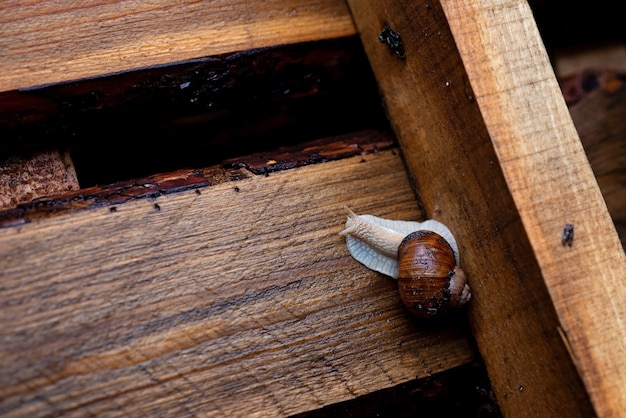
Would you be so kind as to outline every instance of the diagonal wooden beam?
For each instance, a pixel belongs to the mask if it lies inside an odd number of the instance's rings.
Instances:
[[[572,416],[615,416],[626,409],[626,322],[626,258],[565,105],[528,5],[520,1],[455,1],[429,2],[348,0],[351,11],[382,92],[389,116],[402,148],[408,168],[429,213],[447,223],[457,236],[474,295],[470,311],[471,324],[505,416],[539,416],[554,414]],[[380,41],[379,34],[384,30],[399,34],[405,54],[398,54],[398,43]],[[571,246],[561,244],[564,224],[574,224],[575,236]]]

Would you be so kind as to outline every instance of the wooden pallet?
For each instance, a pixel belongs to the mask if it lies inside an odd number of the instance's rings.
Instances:
[[[26,6],[4,6],[0,42],[0,126],[8,139],[0,147],[4,159],[0,219],[0,365],[0,410],[3,416],[88,415],[190,415],[239,416],[342,415],[327,408],[349,400],[366,403],[366,396],[484,362],[502,416],[620,416],[626,408],[625,376],[626,258],[615,225],[621,226],[624,192],[593,170],[573,121],[586,120],[585,106],[570,114],[528,4],[510,1],[379,2],[322,0],[314,2],[274,2],[150,3],[135,1],[62,6],[37,1]],[[397,219],[438,218],[455,231],[474,296],[468,309],[439,323],[417,322],[401,306],[393,282],[353,262],[340,236],[347,205],[359,212]],[[126,159],[109,144],[128,144],[129,165],[122,177],[81,177],[91,163],[120,168]],[[166,161],[159,161],[150,138],[164,130],[170,139]],[[308,127],[297,136],[274,129],[291,117]],[[382,29],[399,34],[403,47],[379,41]],[[378,88],[390,128],[369,100]],[[192,126],[211,127],[192,141],[178,137]],[[363,117],[352,119],[340,112],[343,96]],[[564,246],[561,234],[566,223],[574,225],[574,241]],[[106,121],[136,123],[132,131],[112,140],[124,130]],[[189,166],[170,167],[184,148]],[[70,156],[99,150],[89,164]],[[581,136],[594,135],[589,123],[579,128]],[[368,60],[354,58],[362,45]]]

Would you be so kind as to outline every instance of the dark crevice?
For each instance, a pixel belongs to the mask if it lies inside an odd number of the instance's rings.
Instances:
[[[230,158],[365,129],[389,130],[371,70],[358,37],[331,40],[247,51],[21,91],[0,93],[0,156],[46,147],[70,150],[81,187],[112,183],[178,169],[206,167]]]

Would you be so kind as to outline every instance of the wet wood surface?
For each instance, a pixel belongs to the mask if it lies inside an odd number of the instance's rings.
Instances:
[[[468,332],[460,318],[435,325],[418,322],[407,313],[398,298],[396,283],[359,265],[349,255],[339,234],[345,222],[344,204],[356,210],[399,219],[417,219],[421,215],[397,149],[389,149],[257,176],[243,167],[227,169],[237,173],[203,185],[201,178],[178,173],[170,176],[169,190],[164,180],[148,194],[146,189],[117,202],[59,211],[0,229],[0,291],[0,320],[5,324],[0,332],[0,411],[4,416],[73,415],[114,413],[126,416],[169,415],[285,416],[318,408],[468,363],[475,358]]]
[[[624,408],[623,367],[614,367],[626,361],[622,355],[625,330],[619,319],[624,316],[626,263],[624,253],[560,91],[528,6],[517,2],[430,2],[426,5],[407,2],[348,2],[380,87],[393,128],[428,214],[439,216],[457,235],[465,269],[475,298],[469,312],[473,331],[505,416],[539,416],[555,413],[571,416],[611,416]],[[381,42],[379,35],[391,29],[401,41],[405,58],[399,57],[397,42]],[[572,247],[562,244],[562,232],[566,223],[573,223],[576,231]]]

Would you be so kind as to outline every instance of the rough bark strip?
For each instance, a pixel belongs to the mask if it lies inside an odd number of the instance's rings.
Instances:
[[[227,160],[224,164],[228,166],[245,168],[258,175],[318,163],[344,158],[363,153],[364,154],[386,150],[393,146],[395,142],[391,136],[375,131],[364,131],[322,140],[314,141],[289,147],[282,147],[271,152],[259,153],[248,156]]]
[[[34,199],[44,196],[51,196],[66,193],[78,189],[79,185],[73,165],[68,153],[53,150],[33,153],[29,155],[14,156],[0,162],[0,209],[15,207],[19,204],[29,202]]]
[[[386,133],[375,131],[363,131],[350,134],[307,142],[297,146],[281,148],[275,151],[256,154],[227,161],[222,165],[199,169],[188,169],[102,186],[86,188],[53,196],[36,199],[31,202],[20,204],[17,207],[0,211],[0,228],[20,225],[38,219],[70,212],[107,206],[112,210],[116,210],[114,206],[132,200],[154,198],[164,194],[169,194],[247,178],[253,174],[262,174],[296,168],[302,166],[346,158],[356,155],[367,154],[389,149],[394,143],[393,139]]]

